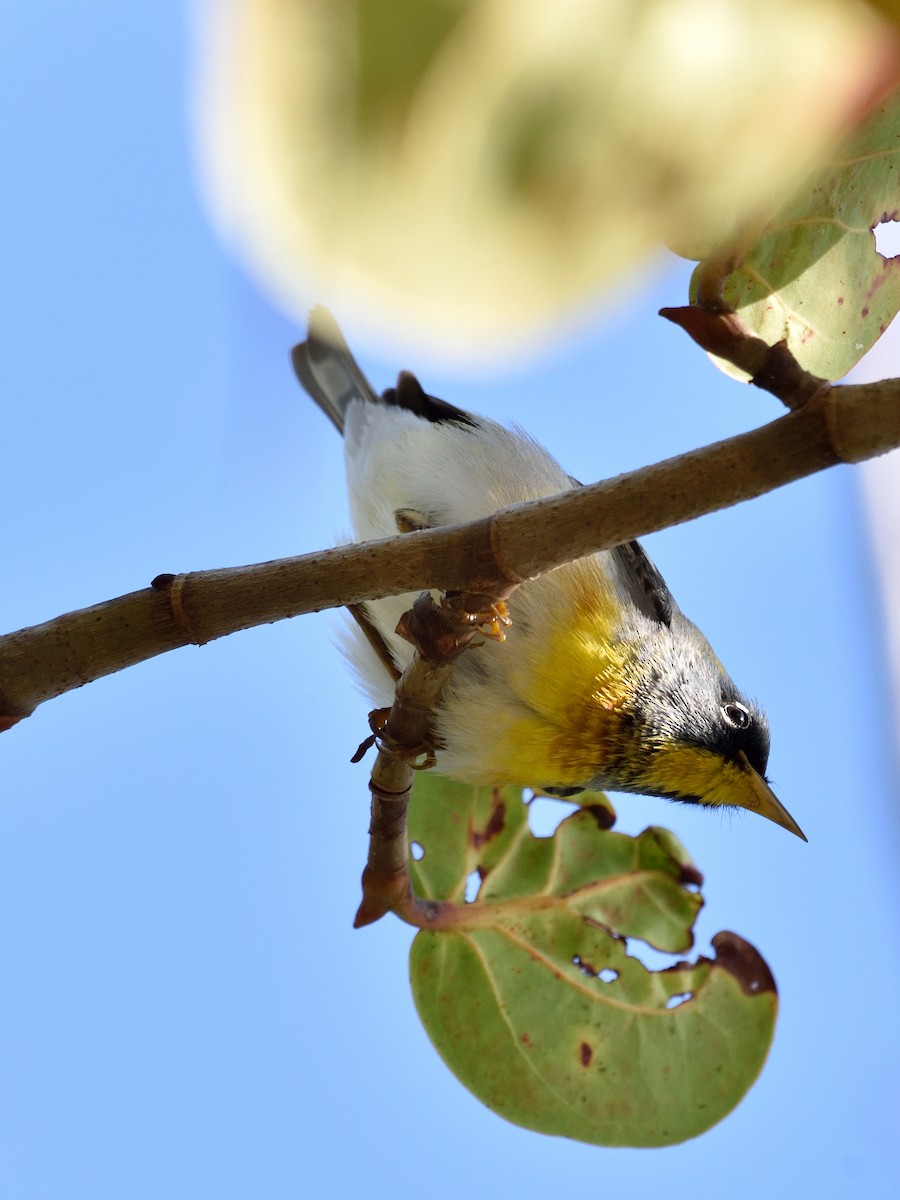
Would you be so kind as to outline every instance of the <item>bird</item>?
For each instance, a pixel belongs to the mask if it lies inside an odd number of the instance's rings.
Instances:
[[[559,567],[520,585],[509,598],[510,625],[503,645],[492,639],[460,656],[434,717],[435,770],[465,784],[528,788],[550,796],[571,797],[583,791],[612,791],[651,796],[712,808],[737,808],[757,813],[806,841],[802,830],[772,790],[766,777],[771,737],[765,713],[739,690],[698,628],[682,613],[659,572],[638,541],[630,541]],[[307,339],[292,349],[292,363],[300,384],[343,436],[350,512],[355,540],[364,541],[478,520],[501,509],[580,486],[541,445],[524,432],[472,414],[426,393],[413,373],[401,371],[395,386],[378,395],[353,357],[332,313],[320,305],[310,312]],[[417,596],[410,594],[369,601],[355,611],[363,629],[351,653],[374,702],[389,705],[394,681],[412,659],[413,647],[396,632],[398,623]]]

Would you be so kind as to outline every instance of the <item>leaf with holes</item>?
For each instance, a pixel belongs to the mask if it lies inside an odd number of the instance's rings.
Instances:
[[[831,381],[844,375],[876,342],[900,308],[900,256],[886,258],[877,252],[874,229],[880,224],[900,219],[900,93],[899,89],[874,110],[825,167],[814,174],[775,217],[725,285],[725,300],[739,311],[752,330],[772,345],[783,339],[804,368]],[[719,359],[713,359],[727,373],[746,379],[737,369]],[[690,292],[695,299],[697,273]]]
[[[713,941],[717,956],[652,972],[628,953],[627,937],[636,937],[662,951],[681,953],[693,944],[692,926],[703,901],[695,889],[702,878],[675,836],[652,826],[636,838],[609,831],[609,808],[588,803],[561,823],[553,838],[535,838],[528,829],[527,806],[514,789],[469,788],[428,774],[417,781],[410,813],[410,836],[422,857],[411,865],[414,886],[421,897],[459,905],[442,913],[441,928],[418,932],[411,951],[411,981],[418,1012],[436,1048],[460,1080],[493,1111],[527,1128],[602,1145],[665,1146],[698,1135],[720,1120],[737,1104],[760,1072],[773,1036],[777,1000],[773,978],[758,952],[735,934],[721,933]],[[481,880],[476,899],[465,904],[467,880]]]

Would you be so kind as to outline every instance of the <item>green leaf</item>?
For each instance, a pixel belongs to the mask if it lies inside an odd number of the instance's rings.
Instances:
[[[728,279],[724,293],[726,301],[739,311],[752,330],[771,345],[786,338],[790,350],[805,369],[831,381],[847,373],[882,335],[900,307],[900,257],[886,259],[877,252],[873,230],[880,222],[900,219],[900,89],[877,108],[842,146],[832,161],[811,176],[766,228],[739,268]],[[746,379],[737,369],[718,359],[713,360],[727,373]]]
[[[669,952],[683,952],[693,944],[692,926],[703,900],[694,888],[702,879],[680,843],[667,831],[651,827],[635,838],[609,831],[609,808],[590,800],[562,822],[553,838],[535,838],[528,829],[527,806],[513,789],[469,788],[428,774],[417,781],[410,813],[410,837],[425,854],[413,866],[413,883],[420,896],[461,906],[442,914],[443,928],[419,932],[411,950],[411,980],[418,1012],[436,1048],[460,1080],[495,1112],[525,1127],[601,1145],[665,1146],[698,1135],[726,1115],[741,1099],[761,1069],[773,1035],[777,999],[771,974],[758,953],[735,934],[717,934],[715,956],[653,972],[628,953],[629,936]],[[482,880],[476,900],[465,905],[466,880],[474,874]]]

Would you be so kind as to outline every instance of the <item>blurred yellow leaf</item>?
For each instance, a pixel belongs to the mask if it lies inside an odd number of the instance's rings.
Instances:
[[[766,218],[880,87],[896,55],[892,35],[866,5],[847,0],[478,0],[208,0],[199,28],[198,119],[200,156],[212,209],[267,290],[299,321],[313,298],[365,318],[385,337],[398,328],[460,362],[513,351],[618,280],[665,241],[698,258],[746,224]]]

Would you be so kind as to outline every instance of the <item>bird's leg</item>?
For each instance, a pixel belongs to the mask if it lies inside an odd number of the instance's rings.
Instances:
[[[506,637],[506,631],[512,623],[507,604],[505,599],[493,599],[488,596],[458,592],[449,592],[445,595],[442,605],[443,610],[452,612],[462,621],[465,627],[474,626],[485,639],[503,642]]]

